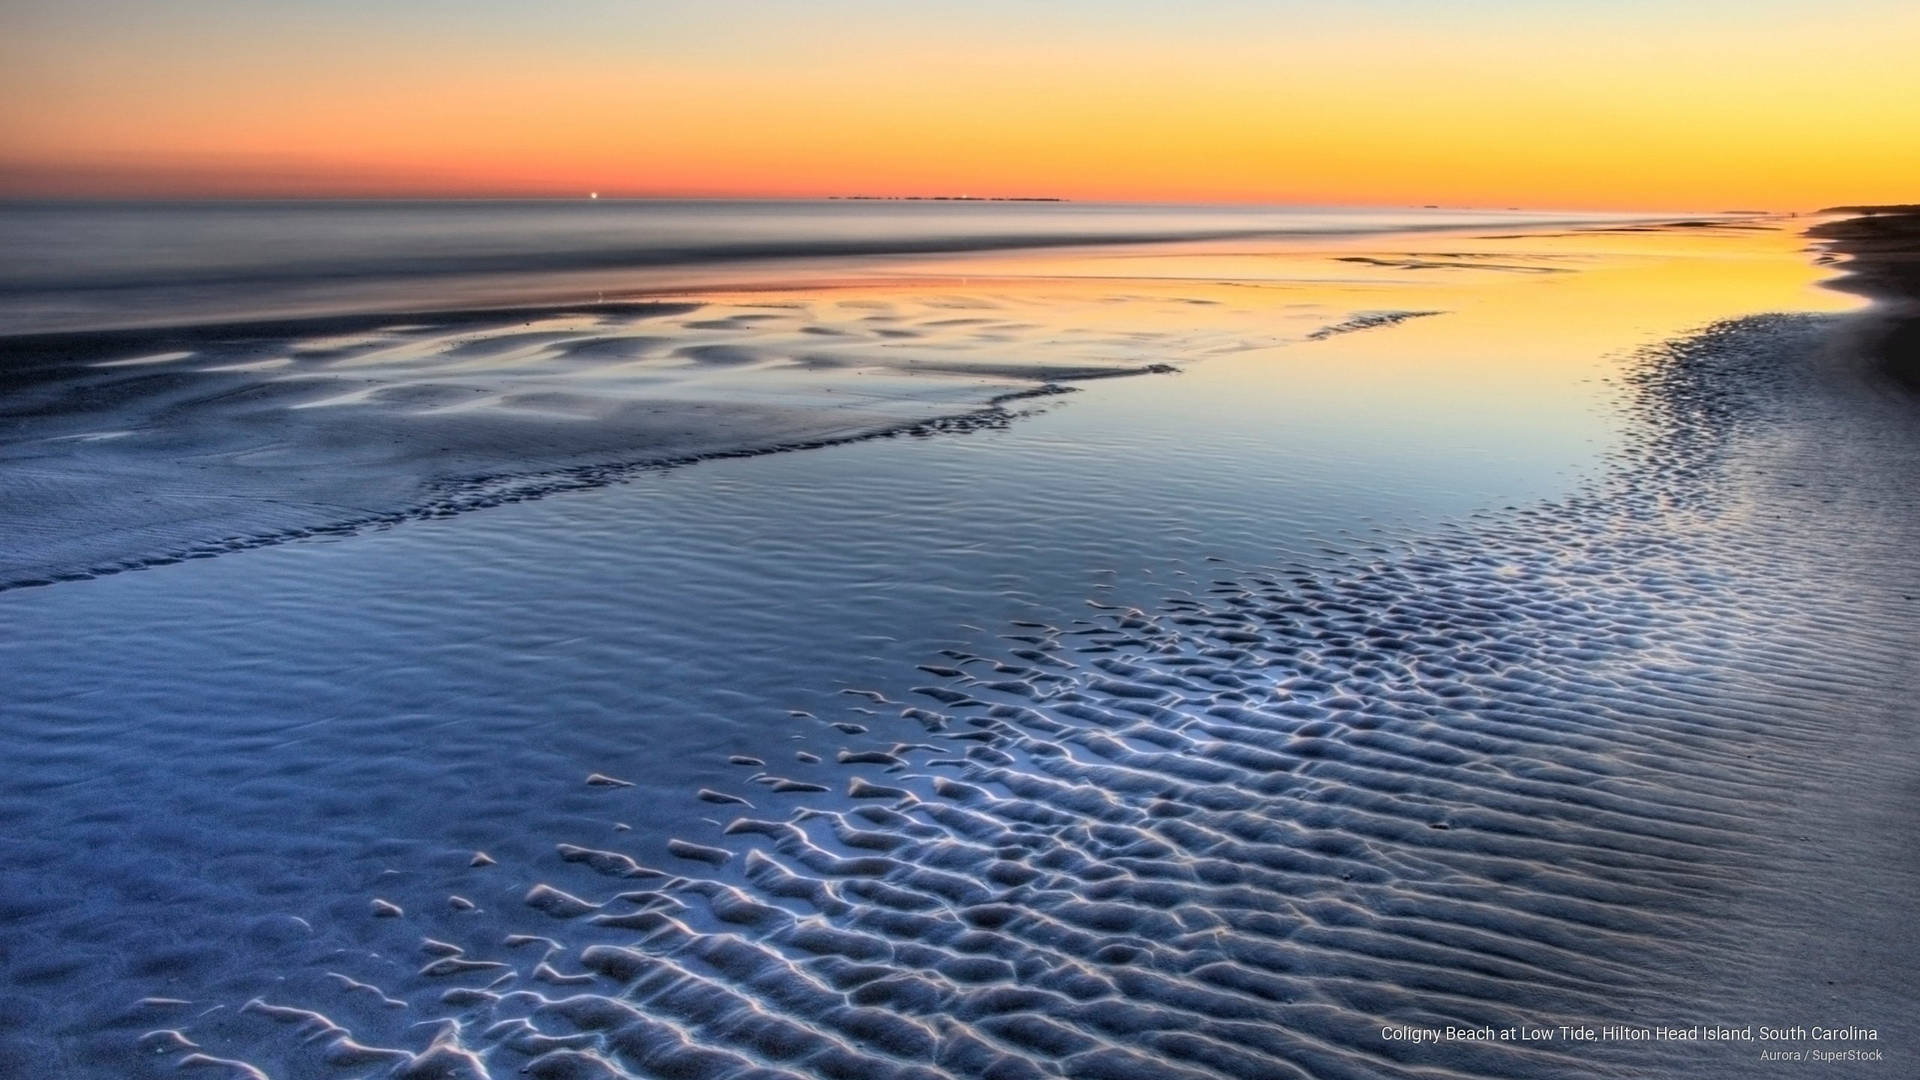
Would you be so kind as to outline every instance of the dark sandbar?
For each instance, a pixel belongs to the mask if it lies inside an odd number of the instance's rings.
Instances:
[[[1842,276],[1830,286],[1868,297],[1877,305],[1861,338],[1861,346],[1872,356],[1881,372],[1910,391],[1920,392],[1920,204],[1834,208],[1834,212],[1854,213],[1858,216],[1825,223],[1810,230],[1810,235],[1829,242],[1833,250],[1846,257]]]

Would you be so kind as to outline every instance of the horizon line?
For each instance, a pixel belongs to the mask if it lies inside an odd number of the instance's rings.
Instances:
[[[1043,205],[1081,205],[1416,210],[1499,212],[1558,212],[1652,214],[1770,215],[1816,213],[1862,204],[1842,200],[1819,207],[1751,207],[1727,208],[1624,206],[1597,207],[1560,204],[1352,201],[1144,198],[1082,198],[1046,195],[1012,196],[953,194],[884,195],[880,194],[680,193],[613,194],[589,191],[577,194],[542,192],[510,193],[189,193],[59,194],[0,191],[0,203],[64,203],[68,204],[177,203],[578,202],[847,202],[1016,203]]]

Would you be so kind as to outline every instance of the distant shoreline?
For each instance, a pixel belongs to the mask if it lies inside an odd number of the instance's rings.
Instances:
[[[1062,203],[1072,201],[1063,197],[942,195],[832,195],[826,197],[830,201],[930,201],[953,202],[1007,202]]]

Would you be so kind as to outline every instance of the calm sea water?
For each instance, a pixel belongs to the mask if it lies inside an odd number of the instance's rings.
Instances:
[[[0,332],[184,323],[270,316],[581,299],[610,291],[680,290],[734,283],[806,280],[896,266],[909,256],[1187,240],[1259,239],[1603,221],[1624,215],[1442,210],[1200,207],[1057,203],[882,201],[576,201],[0,203]]]

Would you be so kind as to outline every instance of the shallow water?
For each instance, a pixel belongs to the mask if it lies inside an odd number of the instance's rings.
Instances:
[[[94,1077],[228,1059],[279,1077],[401,1073],[767,1075],[1381,1075],[1432,1064],[1470,1074],[1569,1075],[1631,1055],[1389,1046],[1367,1034],[1383,1020],[1599,1019],[1636,994],[1666,1004],[1730,964],[1719,926],[1765,878],[1766,825],[1798,789],[1786,764],[1745,775],[1744,755],[1819,736],[1815,708],[1883,716],[1904,607],[1857,597],[1913,520],[1898,497],[1847,508],[1856,555],[1817,580],[1806,569],[1828,533],[1755,517],[1792,496],[1749,475],[1822,429],[1753,377],[1801,361],[1824,323],[1753,323],[1661,364],[1633,351],[1714,320],[1777,307],[1830,308],[1786,234],[1730,232],[1480,239],[1473,259],[1422,240],[1300,253],[1195,248],[1110,260],[1000,265],[992,282],[836,290],[829,302],[925,325],[958,303],[1023,311],[1019,360],[1077,362],[1091,333],[1145,332],[1181,373],[1094,381],[1002,427],[624,473],[619,481],[458,515],[1,594],[0,664],[11,674],[5,733],[6,1064],[29,1073]],[[1368,311],[1442,311],[1394,323]]]
[[[1588,363],[1611,347],[1803,286],[1804,269],[1781,261],[1750,220],[1649,234],[1633,230],[1479,238],[1458,233],[1460,215],[1279,214],[1293,231],[1260,240],[1115,244],[1073,252],[1006,251],[895,261],[883,273],[822,254],[783,288],[680,294],[669,300],[533,304],[545,277],[528,273],[520,308],[385,314],[367,307],[274,321],[270,284],[252,281],[233,260],[262,255],[217,228],[202,243],[236,276],[200,314],[229,322],[20,336],[0,341],[0,513],[17,524],[0,543],[0,588],[79,578],[495,505],[504,500],[611,482],[653,466],[901,433],[927,434],[1001,425],[1042,398],[1120,375],[1163,375],[1202,361],[1219,370],[1196,391],[1157,392],[1141,423],[1172,431],[1241,400],[1224,386],[1286,387],[1284,443],[1293,452],[1376,456],[1379,441],[1445,438],[1456,419],[1484,427],[1480,468],[1502,469],[1513,457],[1495,435],[1564,444],[1595,432],[1585,395],[1564,392],[1569,363]],[[1038,235],[1061,236],[1062,215],[1123,222],[1111,207],[956,211],[977,232],[1007,212]],[[579,208],[506,208],[496,243],[533,244]],[[386,215],[399,236],[428,227],[399,208],[318,207],[292,214],[284,229],[315,231],[334,216]],[[271,208],[182,206],[155,211],[160,232],[186,230],[177,217],[239,215],[242,238],[267,231]],[[1349,364],[1350,336],[1396,329],[1409,346]],[[826,235],[817,213],[729,227]],[[452,304],[443,275],[421,271],[412,296]],[[363,221],[335,242],[397,253]],[[1424,231],[1394,235],[1383,252],[1378,231],[1398,222]],[[1140,210],[1137,225],[1159,227],[1168,211]],[[865,235],[898,214],[854,218]],[[90,211],[145,222],[133,206]],[[471,227],[479,208],[442,208]],[[102,262],[117,249],[95,242],[87,258]],[[659,216],[666,210],[638,205],[620,213]]]

